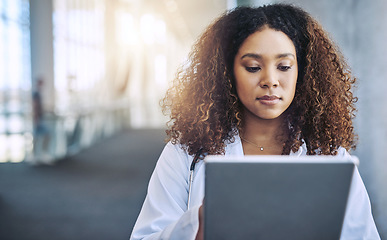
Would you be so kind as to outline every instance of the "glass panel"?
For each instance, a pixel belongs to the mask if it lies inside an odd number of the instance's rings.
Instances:
[[[7,145],[7,136],[3,134],[1,134],[0,137],[0,163],[3,163],[8,161],[7,148],[8,148]]]
[[[0,19],[0,135],[0,162],[21,162],[25,157],[25,131],[30,130],[28,127],[28,116],[30,109],[31,72],[30,67],[30,43],[29,20],[29,0],[2,0],[0,3],[0,13],[2,17]]]
[[[55,0],[54,3],[53,21],[54,25],[54,60],[55,64],[54,68],[55,78],[56,102],[56,111],[65,113],[75,109],[70,109],[71,102],[76,100],[77,107],[81,108],[90,105],[90,100],[98,82],[102,80],[105,74],[104,37],[105,32],[104,25],[104,0],[91,1],[73,0],[74,1],[62,0]]]
[[[21,134],[13,134],[8,137],[9,149],[9,157],[11,162],[16,163],[23,161],[25,157],[25,143],[24,136]]]
[[[8,132],[13,133],[22,133],[24,130],[24,120],[21,115],[12,114],[14,115],[10,115],[7,120],[7,128]]]

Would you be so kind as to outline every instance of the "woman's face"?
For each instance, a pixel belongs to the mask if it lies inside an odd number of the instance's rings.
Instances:
[[[274,119],[278,117],[290,106],[295,94],[298,71],[297,59],[295,47],[291,40],[283,32],[264,27],[263,29],[252,34],[243,42],[236,55],[234,61],[234,74],[236,81],[237,94],[245,109],[245,113],[263,119]]]

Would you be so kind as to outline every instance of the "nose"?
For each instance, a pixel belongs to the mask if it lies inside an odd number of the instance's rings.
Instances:
[[[277,75],[273,69],[266,69],[262,71],[261,78],[259,82],[260,87],[263,88],[274,88],[278,86],[279,84],[278,78]]]

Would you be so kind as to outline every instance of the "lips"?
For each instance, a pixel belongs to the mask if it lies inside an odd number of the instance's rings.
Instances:
[[[277,104],[280,100],[281,99],[277,96],[273,95],[268,96],[270,95],[265,95],[261,97],[258,97],[257,99],[261,104],[268,105],[273,105]]]
[[[259,100],[273,100],[278,99],[280,98],[274,95],[269,96],[267,95],[266,95],[264,96],[256,98]]]

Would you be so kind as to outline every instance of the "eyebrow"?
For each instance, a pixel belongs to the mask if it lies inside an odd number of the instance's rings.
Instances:
[[[248,53],[244,55],[240,58],[242,59],[248,57],[256,59],[261,59],[263,58],[262,55],[253,53]],[[289,57],[293,57],[295,60],[295,58],[294,54],[290,53],[284,53],[280,54],[277,54],[275,58],[277,59]]]

